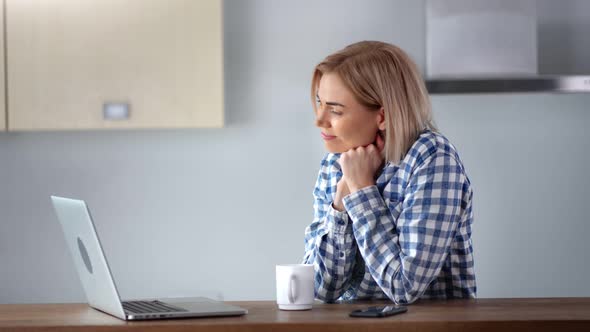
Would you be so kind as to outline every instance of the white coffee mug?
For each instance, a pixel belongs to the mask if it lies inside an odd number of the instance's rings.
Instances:
[[[314,301],[314,268],[312,264],[290,264],[286,265],[276,265],[276,277],[277,303],[280,310],[307,310],[311,309]]]

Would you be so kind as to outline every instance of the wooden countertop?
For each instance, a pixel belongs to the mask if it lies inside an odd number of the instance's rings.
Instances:
[[[350,311],[372,305],[384,304],[384,302],[368,302],[349,304],[327,304],[317,303],[311,311],[280,311],[273,301],[229,302],[248,309],[249,313],[245,316],[231,317],[165,320],[161,321],[126,322],[97,311],[84,304],[8,304],[0,305],[0,331],[182,331],[394,331],[500,331],[504,332],[515,331],[555,332],[568,331],[590,331],[590,298],[549,298],[545,299],[491,299],[436,301],[423,301],[410,305],[407,313],[384,318],[352,318],[347,315]]]

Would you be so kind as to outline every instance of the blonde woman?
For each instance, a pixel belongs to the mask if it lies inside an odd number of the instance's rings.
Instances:
[[[471,234],[472,220],[472,188],[456,149],[442,134],[438,133],[433,122],[428,94],[417,67],[400,48],[387,43],[366,41],[353,44],[329,56],[316,66],[312,80],[312,95],[316,120],[328,153],[323,159],[314,191],[314,220],[306,229],[304,263],[314,264],[316,297],[329,303],[339,300],[387,299],[406,305],[422,298],[470,298],[476,296],[476,291]]]

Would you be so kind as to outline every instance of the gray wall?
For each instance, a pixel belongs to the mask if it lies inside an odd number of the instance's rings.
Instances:
[[[85,132],[0,133],[0,303],[53,302],[76,302],[86,300],[47,196],[54,194],[84,198],[90,205],[108,258],[123,298],[204,295],[223,300],[270,300],[274,298],[274,264],[299,262],[303,253],[303,230],[312,218],[312,189],[324,147],[314,126],[308,92],[311,67],[329,53],[357,40],[370,39],[395,43],[409,52],[423,69],[425,61],[424,1],[328,1],[226,0],[225,7],[226,128],[221,129]],[[590,95],[508,94],[504,95],[433,96],[435,116],[441,129],[458,147],[475,188],[474,244],[480,297],[590,296],[590,271],[585,254],[590,251],[590,224],[586,212],[590,202],[588,166]],[[559,15],[548,0],[541,3],[541,28],[569,40],[557,40],[557,50],[545,36],[539,36],[543,54],[541,62],[551,71],[577,66],[589,73],[590,46],[581,31],[566,36],[563,32],[584,28],[590,4],[581,0],[560,2]],[[577,56],[567,55],[576,47]]]

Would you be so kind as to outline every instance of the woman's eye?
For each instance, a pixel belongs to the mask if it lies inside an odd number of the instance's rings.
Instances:
[[[342,113],[332,108],[330,111],[332,114],[338,115],[342,115]]]

